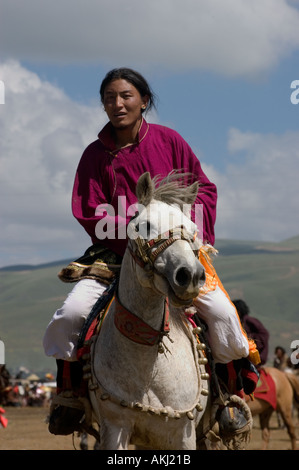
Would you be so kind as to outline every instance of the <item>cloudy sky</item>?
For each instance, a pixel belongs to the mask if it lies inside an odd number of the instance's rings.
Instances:
[[[103,76],[112,67],[127,66],[135,68],[145,75],[159,99],[157,112],[147,119],[176,129],[189,143],[200,160],[207,175],[217,184],[219,195],[216,237],[247,240],[280,241],[299,234],[299,103],[299,81],[299,1],[275,0],[77,0],[25,0],[1,0],[0,11],[0,203],[1,243],[0,266],[24,263],[34,264],[79,256],[91,242],[71,213],[70,199],[75,171],[84,148],[95,139],[106,118],[99,100],[98,91]]]

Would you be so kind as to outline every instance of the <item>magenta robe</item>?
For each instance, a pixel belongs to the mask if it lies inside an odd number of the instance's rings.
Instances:
[[[111,135],[112,126],[109,122],[98,135],[98,139],[89,145],[83,153],[76,172],[72,198],[72,210],[74,216],[84,228],[91,238],[92,243],[101,243],[119,255],[123,256],[127,243],[123,231],[132,216],[127,214],[127,208],[138,201],[135,192],[138,179],[144,172],[149,171],[152,178],[157,175],[165,177],[174,169],[183,170],[192,173],[201,185],[198,194],[196,204],[203,204],[203,241],[214,245],[214,227],[216,216],[217,188],[212,184],[202,170],[200,162],[184,139],[175,131],[160,125],[150,124],[143,120],[138,136],[138,143],[116,150]],[[97,238],[100,220],[104,218],[110,219],[115,229],[104,239]],[[109,203],[108,214],[102,210]],[[100,209],[96,215],[96,209],[100,204]]]

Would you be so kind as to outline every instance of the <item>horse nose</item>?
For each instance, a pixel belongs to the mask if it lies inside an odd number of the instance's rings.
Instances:
[[[191,280],[191,275],[190,271],[186,268],[184,267],[182,267],[178,269],[175,276],[175,280],[178,286],[183,287],[185,287],[189,285]]]
[[[199,285],[203,285],[205,281],[205,271],[201,265],[196,267],[198,268],[193,272],[189,269],[191,268],[184,267],[180,267],[176,272],[175,277],[175,281],[178,286],[182,288],[185,288],[191,285],[195,286]]]
[[[205,283],[206,279],[205,269],[200,265],[199,270],[197,282],[198,283],[202,285]]]

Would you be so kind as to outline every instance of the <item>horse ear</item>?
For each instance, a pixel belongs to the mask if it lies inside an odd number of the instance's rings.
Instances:
[[[139,203],[145,206],[147,206],[151,201],[153,197],[154,187],[154,185],[150,176],[150,172],[147,172],[140,176],[140,177],[137,183],[136,190],[136,195]]]

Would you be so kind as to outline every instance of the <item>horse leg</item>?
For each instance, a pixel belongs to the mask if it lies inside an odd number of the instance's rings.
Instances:
[[[270,431],[269,426],[270,418],[273,412],[273,408],[269,407],[260,414],[259,417],[260,424],[262,435],[262,446],[261,450],[267,450],[269,444],[270,436]]]
[[[128,450],[130,439],[131,434],[128,429],[121,426],[117,426],[111,423],[103,422],[102,420],[100,427],[100,441],[99,445],[101,450]]]
[[[279,429],[283,429],[284,425],[282,421],[281,422],[281,417],[280,413],[276,412],[277,420],[278,427]]]
[[[292,407],[290,406],[284,406],[280,405],[279,410],[284,423],[287,429],[291,442],[292,450],[296,450],[297,447],[296,436],[295,428],[292,417]]]
[[[88,434],[85,432],[83,432],[80,437],[80,449],[83,450],[88,450]]]

